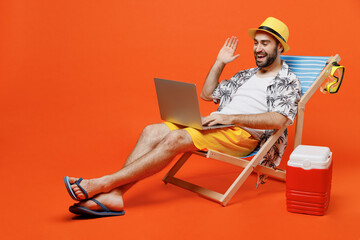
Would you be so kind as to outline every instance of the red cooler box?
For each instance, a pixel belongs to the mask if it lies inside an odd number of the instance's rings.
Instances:
[[[287,164],[286,181],[286,187],[287,209],[290,212],[318,215],[324,215],[329,205],[332,173],[332,153],[328,147],[309,146],[305,145],[299,145],[292,153]]]

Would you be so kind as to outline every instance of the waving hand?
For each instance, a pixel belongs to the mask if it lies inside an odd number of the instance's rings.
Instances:
[[[238,57],[239,57],[239,54],[235,55],[234,54],[236,50],[238,42],[238,40],[236,37],[232,37],[227,39],[224,45],[221,49],[217,57],[217,60],[225,64],[229,63],[233,61]]]

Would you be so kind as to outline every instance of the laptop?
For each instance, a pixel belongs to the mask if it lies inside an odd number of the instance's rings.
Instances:
[[[201,130],[229,127],[235,125],[226,125],[220,124],[212,126],[202,126],[202,120],[197,93],[196,85],[191,83],[187,83],[176,81],[156,78],[154,79],[161,119],[166,121],[185,126],[187,126]]]

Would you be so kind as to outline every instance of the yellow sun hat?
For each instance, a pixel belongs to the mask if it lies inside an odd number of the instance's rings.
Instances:
[[[269,17],[257,28],[249,29],[248,32],[251,38],[254,39],[257,31],[263,31],[268,33],[274,36],[281,43],[284,48],[284,52],[288,51],[290,48],[287,44],[287,43],[289,36],[289,31],[287,26],[281,21],[273,17]]]

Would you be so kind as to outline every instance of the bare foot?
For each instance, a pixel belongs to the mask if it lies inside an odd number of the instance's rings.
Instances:
[[[108,192],[109,190],[107,187],[107,185],[104,177],[100,178],[92,179],[85,179],[81,181],[79,185],[87,192],[89,198],[101,193]],[[75,184],[74,183],[80,178],[70,177],[69,176],[69,181],[71,185],[71,187],[78,199],[82,200],[86,200],[86,196],[82,190]]]
[[[116,189],[113,190],[107,193],[101,193],[93,198],[97,200],[110,210],[113,211],[122,211],[124,208],[123,198],[121,192]],[[85,207],[91,210],[96,211],[103,211],[103,209],[97,204],[93,201],[89,200],[85,200],[78,203],[74,204],[74,206],[78,206]]]

